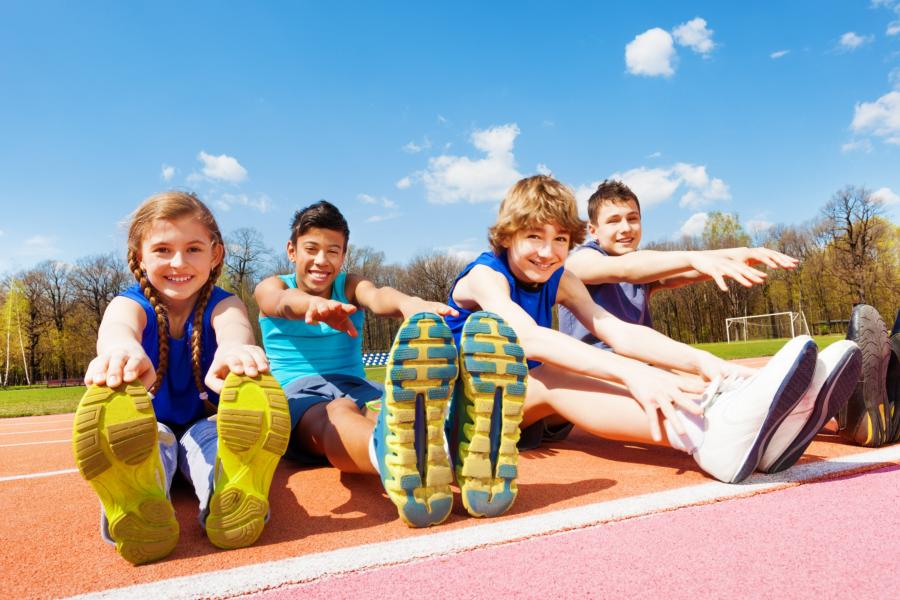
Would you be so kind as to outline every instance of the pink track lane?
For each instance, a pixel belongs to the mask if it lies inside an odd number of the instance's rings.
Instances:
[[[373,594],[451,598],[492,597],[540,598],[561,597],[655,597],[678,598],[735,597],[830,598],[878,598],[896,595],[896,563],[900,550],[900,465],[862,474],[812,483],[770,493],[677,510],[570,532],[472,551],[458,555],[354,574],[249,596],[257,600],[273,600],[292,597],[339,599],[369,596]]]

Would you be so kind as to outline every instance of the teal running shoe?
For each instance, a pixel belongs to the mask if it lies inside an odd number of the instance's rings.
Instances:
[[[444,426],[451,395],[458,371],[456,350],[450,330],[438,314],[418,313],[404,321],[394,340],[386,370],[385,391],[373,436],[379,471],[383,485],[391,501],[396,505],[400,518],[410,527],[426,527],[439,524],[449,516],[453,501],[451,488],[452,474],[445,439]]]
[[[516,484],[519,436],[524,404],[528,371],[523,350],[513,329],[498,315],[481,310],[470,315],[463,327],[460,345],[460,381],[456,396],[457,457],[456,474],[464,505],[470,515],[478,517],[503,515],[512,505],[518,492]]]

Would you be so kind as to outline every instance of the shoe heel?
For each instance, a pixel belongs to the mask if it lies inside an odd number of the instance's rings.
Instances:
[[[462,387],[457,476],[464,505],[471,516],[490,517],[502,515],[512,506],[518,491],[516,483],[518,454],[517,445],[519,438],[528,372],[522,348],[513,329],[495,314],[479,311],[471,315],[464,326],[461,341],[461,383]]]
[[[87,480],[100,498],[109,522],[109,531],[120,555],[133,564],[141,564],[163,558],[173,550],[179,538],[179,527],[165,489],[165,477],[159,453],[157,424],[151,400],[142,385],[135,383],[112,388],[105,386],[92,386],[85,392],[76,410],[73,428],[73,449],[76,464],[83,478]]]
[[[450,330],[437,314],[419,313],[405,321],[398,332],[391,350],[386,372],[384,400],[379,418],[384,419],[384,452],[382,481],[390,499],[396,505],[401,520],[413,527],[425,527],[441,523],[449,516],[452,506],[452,473],[445,445],[444,425],[451,395],[458,371],[456,350]]]
[[[210,500],[206,529],[210,541],[218,547],[226,549],[245,547],[254,543],[262,533],[269,508],[268,497],[273,476],[279,460],[286,450],[290,434],[290,418],[286,399],[281,388],[275,379],[266,373],[253,377],[231,373],[226,378],[220,398],[217,419],[218,442],[213,494]]]

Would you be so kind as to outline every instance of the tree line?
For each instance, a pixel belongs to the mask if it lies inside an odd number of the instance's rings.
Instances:
[[[886,319],[892,319],[900,304],[900,228],[885,217],[885,209],[866,188],[847,187],[834,194],[812,222],[798,226],[777,225],[752,236],[733,213],[711,213],[701,236],[644,246],[652,249],[693,250],[764,245],[802,260],[795,271],[771,271],[765,284],[747,289],[732,282],[727,293],[720,292],[711,281],[654,294],[650,303],[656,330],[685,343],[725,341],[725,318],[786,311],[803,312],[813,332],[843,331],[852,305],[861,302],[874,305]],[[81,376],[95,354],[96,334],[109,301],[134,281],[122,258],[111,253],[83,257],[72,263],[50,260],[4,278],[0,284],[0,385],[8,386]],[[467,261],[439,252],[421,253],[402,266],[387,262],[384,253],[372,247],[349,245],[343,269],[424,299],[445,301],[454,280]],[[255,285],[268,275],[293,272],[293,266],[281,252],[272,252],[256,229],[240,228],[226,236],[226,265],[218,284],[239,296],[247,306],[259,340],[258,309],[252,296]],[[364,352],[388,350],[400,321],[367,317],[362,335]]]

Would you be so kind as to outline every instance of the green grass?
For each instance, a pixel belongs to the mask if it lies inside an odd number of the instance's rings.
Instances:
[[[19,387],[14,389],[0,390],[0,418],[23,416],[56,414],[74,412],[81,397],[85,390],[85,386],[50,388],[39,386],[32,386],[30,387]]]
[[[743,358],[749,358],[774,355],[789,339],[782,339],[757,340],[744,342],[697,344],[692,347],[708,351],[718,357],[727,360]],[[834,342],[845,338],[845,335],[836,335],[814,336],[814,340],[820,349]]]
[[[0,418],[21,416],[53,414],[74,412],[80,398],[86,389],[82,386],[61,388],[47,388],[39,386],[0,389]],[[694,345],[726,360],[772,355],[788,340],[782,339],[743,342],[702,344]],[[366,376],[370,381],[383,382],[385,374],[385,366],[365,368]],[[814,338],[821,349],[833,342],[845,337],[841,335],[814,336]]]

